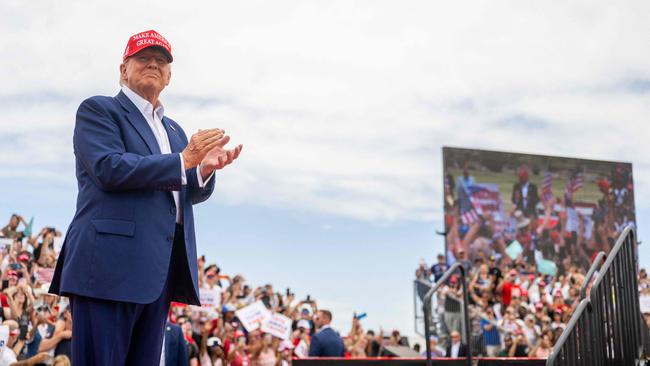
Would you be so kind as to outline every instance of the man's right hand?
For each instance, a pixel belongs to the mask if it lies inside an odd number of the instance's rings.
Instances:
[[[186,170],[198,166],[208,152],[217,146],[217,145],[224,134],[223,130],[216,128],[215,129],[201,130],[191,136],[189,143],[182,152],[184,167]]]

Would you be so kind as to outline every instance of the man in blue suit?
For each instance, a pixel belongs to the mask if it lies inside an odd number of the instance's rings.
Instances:
[[[311,337],[309,352],[309,357],[343,357],[345,352],[345,346],[339,334],[331,328],[332,315],[330,311],[326,310],[319,310],[314,317],[314,323],[319,330]]]
[[[72,361],[74,365],[159,365],[166,318],[171,300],[199,306],[197,258],[192,205],[205,201],[211,194],[215,185],[214,171],[223,168],[239,156],[242,146],[229,150],[223,148],[230,138],[220,129],[198,130],[189,141],[179,124],[165,116],[164,109],[158,97],[170,81],[172,56],[170,43],[154,30],[132,35],[127,45],[120,68],[121,91],[114,97],[95,96],[84,101],[78,108],[73,138],[78,186],[77,211],[68,229],[49,292],[69,297],[73,316]]]
[[[182,332],[182,328],[178,325],[167,322],[164,337],[164,352],[162,353],[163,357],[161,364],[168,366],[184,366],[188,365],[187,349],[186,342]]]

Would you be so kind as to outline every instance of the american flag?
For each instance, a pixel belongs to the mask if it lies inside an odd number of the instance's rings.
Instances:
[[[451,194],[451,185],[449,181],[450,177],[449,176],[445,176],[444,179],[444,191],[445,195]]]
[[[543,202],[548,202],[553,199],[553,195],[551,187],[552,187],[552,174],[549,172],[545,172],[544,177],[541,183],[541,188],[542,198]]]
[[[471,225],[479,219],[479,214],[476,209],[473,201],[471,196],[463,186],[458,186],[458,196],[461,220],[463,224],[467,225]]]
[[[574,193],[582,188],[583,184],[583,177],[582,173],[578,172],[574,172],[569,179],[565,188],[565,195],[568,197],[572,197],[573,193]]]

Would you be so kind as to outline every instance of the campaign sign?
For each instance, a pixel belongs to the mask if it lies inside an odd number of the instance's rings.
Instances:
[[[5,248],[11,249],[12,243],[13,245],[14,240],[10,238],[0,238],[0,250],[2,250]]]
[[[301,340],[294,350],[294,354],[299,358],[305,358],[309,357],[309,348],[305,340]]]
[[[266,333],[268,333],[283,340],[289,339],[292,327],[292,320],[284,315],[277,313],[275,313],[268,317],[265,321],[261,326],[261,330]]]
[[[4,351],[6,346],[9,338],[9,326],[4,325],[0,325],[0,354],[1,356]]]
[[[221,295],[220,288],[218,287],[214,289],[203,289],[203,288],[199,290],[201,306],[191,306],[192,310],[207,313],[211,315],[218,316],[218,311],[221,305]]]
[[[641,295],[639,299],[640,305],[640,309],[642,313],[650,313],[650,295]]]
[[[514,240],[506,249],[506,253],[512,260],[516,260],[519,255],[524,251],[522,246],[521,245],[517,240]]]
[[[268,309],[267,310],[262,301],[258,301],[254,303],[235,312],[242,324],[249,332],[260,328],[262,323],[271,315]]]
[[[41,283],[41,284],[46,283],[51,283],[52,281],[53,276],[54,272],[54,268],[38,268],[36,275],[37,281]]]
[[[53,240],[53,248],[57,255],[61,252],[62,247],[64,243],[64,237],[54,237]]]

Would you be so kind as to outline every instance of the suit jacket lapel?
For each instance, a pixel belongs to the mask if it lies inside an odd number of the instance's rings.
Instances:
[[[162,123],[166,130],[172,153],[178,153],[182,152],[183,148],[184,148],[183,143],[179,135],[179,134],[166,117],[163,116]]]
[[[170,145],[171,153],[181,153],[185,146],[182,141],[178,131],[172,126],[170,122],[167,118],[163,116],[162,123],[166,131]],[[186,194],[186,185],[182,185],[180,192],[180,203],[183,208],[186,203],[183,201],[190,197]]]
[[[126,95],[121,90],[116,97],[116,98],[127,112],[126,116],[128,120],[136,130],[145,142],[147,146],[152,154],[160,154],[161,152],[154,135],[150,127],[142,114]]]

